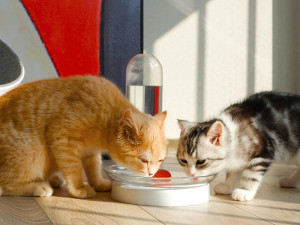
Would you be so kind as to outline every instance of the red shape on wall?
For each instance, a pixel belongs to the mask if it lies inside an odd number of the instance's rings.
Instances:
[[[101,4],[102,0],[95,0],[91,1],[83,0],[45,0],[41,1],[37,0],[21,0],[36,27],[58,73],[62,77],[68,77],[74,75],[85,75],[89,74],[98,76],[100,73],[100,61],[99,57],[100,51],[100,20]]]

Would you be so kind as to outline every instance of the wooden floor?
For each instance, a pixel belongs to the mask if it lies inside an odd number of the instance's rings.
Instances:
[[[55,190],[54,196],[42,198],[26,197],[0,197],[0,225],[45,224],[60,224],[69,225],[106,224],[110,225],[117,224],[123,225],[170,224],[176,225],[209,224],[235,224],[239,225],[244,224],[254,225],[263,224],[300,224],[300,189],[284,189],[278,187],[278,178],[289,174],[297,167],[277,164],[272,166],[265,179],[255,199],[249,202],[238,202],[231,200],[230,196],[215,195],[212,191],[210,202],[203,204],[194,206],[174,207],[155,207],[125,204],[113,201],[110,196],[110,193],[97,193],[95,198],[86,200],[70,198],[66,190],[62,188]],[[218,178],[211,184],[211,190],[213,190],[215,183],[223,179],[224,175],[220,174]],[[174,151],[170,151],[170,158],[174,157]]]

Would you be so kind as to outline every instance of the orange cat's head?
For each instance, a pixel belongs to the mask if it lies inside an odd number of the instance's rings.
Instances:
[[[128,168],[137,174],[144,176],[150,176],[154,175],[164,161],[167,154],[167,143],[164,134],[163,126],[167,113],[165,112],[160,113],[153,117],[149,115],[140,113],[135,113],[130,110],[126,110],[116,130],[116,142],[115,149],[111,150],[110,154],[113,160],[122,165]]]

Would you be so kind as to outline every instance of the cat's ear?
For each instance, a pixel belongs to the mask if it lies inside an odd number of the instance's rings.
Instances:
[[[178,118],[178,124],[180,128],[182,131],[186,130],[195,125],[195,123],[184,120],[179,120]]]
[[[123,138],[124,138],[130,142],[132,144],[138,144],[140,143],[140,139],[138,135],[139,135],[139,131],[136,124],[134,117],[134,113],[129,109],[125,111],[122,118],[120,122],[120,126]]]
[[[224,126],[222,122],[220,121],[215,121],[211,126],[208,131],[207,136],[211,144],[218,146],[220,146],[220,140],[223,134],[224,130]]]
[[[163,127],[164,123],[165,120],[167,115],[167,111],[163,111],[165,112],[162,112],[154,116],[155,120],[156,118],[159,124],[159,127]]]

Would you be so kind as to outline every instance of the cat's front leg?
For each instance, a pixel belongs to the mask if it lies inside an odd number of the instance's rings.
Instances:
[[[300,183],[300,168],[297,169],[297,170],[293,172],[290,176],[281,178],[279,181],[279,183],[281,187],[290,188],[296,188]]]
[[[78,142],[74,142],[70,141],[66,142],[62,140],[61,142],[57,140],[57,143],[53,144],[52,150],[56,161],[57,166],[62,173],[65,179],[67,188],[71,196],[78,198],[90,198],[95,196],[95,190],[90,186],[84,184],[82,178],[83,170],[82,166],[81,155],[78,150],[80,143]]]
[[[222,194],[226,195],[231,194],[234,187],[235,186],[238,175],[238,173],[227,173],[226,176],[225,182],[217,184],[214,189],[214,191],[218,194]]]
[[[111,181],[102,177],[101,171],[102,169],[102,161],[101,154],[99,153],[94,153],[96,154],[89,155],[83,158],[83,163],[86,174],[89,182],[92,187],[97,191],[110,191],[111,189]]]
[[[232,196],[233,200],[244,201],[248,201],[253,199],[261,183],[265,173],[270,165],[271,164],[271,160],[270,159],[260,158],[254,158],[250,162],[248,167],[243,171],[241,177],[239,187],[233,191]]]
[[[65,181],[61,173],[59,172],[54,172],[54,173],[50,175],[49,180],[49,184],[50,182],[51,187],[56,188],[62,187],[65,183]]]

